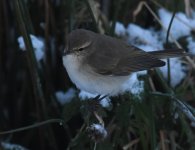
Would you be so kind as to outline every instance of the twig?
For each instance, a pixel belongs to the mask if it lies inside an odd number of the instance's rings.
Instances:
[[[161,129],[160,131],[160,135],[161,143],[162,150],[167,150],[165,144],[165,140],[164,133]]]
[[[190,0],[184,0],[185,8],[185,12],[188,17],[191,17],[192,15],[192,11],[190,3]]]
[[[173,22],[174,17],[175,17],[176,12],[175,10],[170,21],[167,32],[166,39],[166,45],[168,45],[168,41],[170,32],[171,26]],[[168,70],[167,75],[168,73],[167,77],[168,75],[168,84],[170,87],[171,78],[170,65],[170,59],[167,59],[167,66]]]
[[[177,148],[176,137],[177,133],[175,131],[171,131],[169,134],[170,142],[171,146],[171,150],[176,150]]]
[[[67,148],[67,150],[70,150],[72,145],[71,145],[80,135],[84,129],[85,128],[85,124],[83,124],[78,132],[74,138],[72,139]]]
[[[88,0],[84,0],[85,4],[86,4],[89,11],[92,19],[93,21],[94,26],[97,32],[100,32],[98,26],[97,21],[95,17],[94,13],[90,5],[90,2]]]
[[[133,146],[133,145],[137,144],[140,140],[141,139],[136,139],[130,142],[124,146],[123,145],[123,150],[127,150]]]
[[[96,150],[97,148],[97,143],[95,141],[93,150]]]
[[[184,102],[180,100],[173,94],[165,93],[157,92],[153,92],[151,93],[156,95],[169,97],[175,101],[176,103],[176,107],[180,109],[179,110],[183,112],[188,118],[190,120],[193,122],[195,122],[195,115],[193,111],[192,110],[191,106],[190,106]]]
[[[104,127],[104,122],[102,118],[98,115],[96,111],[92,112],[94,113],[94,115],[102,126]]]
[[[156,89],[153,81],[151,77],[149,75],[148,81],[149,79],[150,88],[151,86],[152,91],[156,91]]]
[[[56,123],[60,123],[58,124],[63,125],[64,128],[65,126],[65,122],[61,119],[50,119],[48,120],[36,123],[32,125],[27,126],[19,128],[6,131],[0,132],[0,136],[1,135],[7,134],[14,133],[22,131],[27,130],[34,128],[36,128],[47,124]]]

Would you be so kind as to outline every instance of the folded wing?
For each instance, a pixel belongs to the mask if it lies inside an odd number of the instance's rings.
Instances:
[[[90,55],[88,57],[88,63],[95,72],[99,74],[105,75],[122,76],[126,76],[133,72],[134,72],[151,69],[151,68],[160,67],[165,65],[165,63],[154,56],[144,51],[133,46],[129,46],[124,42],[120,40],[110,37],[103,35],[98,35],[102,37],[96,39],[97,40],[94,45],[96,48],[97,46],[99,51],[95,51]]]

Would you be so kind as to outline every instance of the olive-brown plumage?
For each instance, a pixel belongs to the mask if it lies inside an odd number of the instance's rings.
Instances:
[[[146,52],[134,46],[129,45],[123,41],[119,39],[108,36],[95,33],[87,30],[82,29],[78,29],[71,32],[67,37],[67,43],[65,51],[65,55],[63,58],[63,62],[71,79],[79,88],[87,91],[92,93],[101,94],[109,94],[116,93],[116,91],[120,91],[120,85],[127,80],[129,75],[133,72],[151,69],[152,68],[164,66],[165,62],[159,59],[173,57],[184,56],[185,54],[184,50],[180,49],[168,50],[157,51],[151,52]],[[102,85],[107,92],[103,92],[100,88],[102,88]],[[110,90],[106,90],[106,88],[111,88]],[[116,84],[110,83],[112,82],[116,82]],[[84,76],[88,76],[87,78]]]

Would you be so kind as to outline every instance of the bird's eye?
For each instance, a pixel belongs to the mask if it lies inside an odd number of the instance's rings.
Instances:
[[[86,48],[89,47],[92,42],[91,41],[87,41],[89,42],[86,42],[81,45],[79,45],[81,46],[76,48],[76,49],[78,52],[82,51]]]
[[[76,49],[79,51],[83,51],[85,49],[81,47],[81,48]]]

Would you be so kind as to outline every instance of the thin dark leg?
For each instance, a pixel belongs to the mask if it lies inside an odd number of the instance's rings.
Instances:
[[[101,96],[102,95],[98,95],[92,99],[96,100],[99,100]]]
[[[98,99],[100,101],[108,96],[109,95],[106,95],[102,96],[102,97]]]

